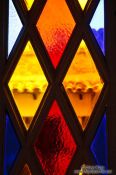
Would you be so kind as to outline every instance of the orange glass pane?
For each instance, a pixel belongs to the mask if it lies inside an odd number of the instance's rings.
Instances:
[[[85,129],[86,126],[93,110],[100,94],[104,84],[101,78],[93,60],[86,45],[83,39],[76,53],[72,62],[64,79],[63,83],[64,87],[72,105],[80,123],[83,129]]]
[[[28,129],[35,114],[40,103],[48,85],[48,83],[41,67],[35,54],[31,44],[32,43],[28,42],[25,48],[17,65],[12,75],[8,84],[11,92],[20,114],[27,129]]]
[[[37,23],[37,25],[38,31],[39,31],[44,43],[49,55],[53,65],[56,68],[60,60],[64,50],[70,37],[75,25],[75,22],[67,5],[65,0],[56,0],[58,1],[52,0],[47,0],[47,1],[44,8],[42,13]]]
[[[35,0],[24,0],[28,10],[30,10],[32,5],[34,1]]]
[[[83,11],[85,7],[88,0],[78,0],[79,3],[82,9]]]
[[[30,170],[27,164],[26,164],[23,169],[21,173],[19,174],[22,175],[32,175]]]

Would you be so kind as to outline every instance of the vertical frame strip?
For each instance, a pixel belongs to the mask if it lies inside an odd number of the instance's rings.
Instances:
[[[112,169],[114,175],[115,173],[116,175],[116,43],[116,21],[116,1],[114,0],[111,1],[107,0],[106,1],[106,8],[105,6],[106,12],[106,56],[109,73],[110,83],[110,87],[108,103],[108,140],[109,146],[108,144],[109,150],[109,169]]]
[[[8,29],[8,1],[6,0],[0,0],[0,144],[1,142],[0,147],[0,174],[5,174],[3,173],[4,161],[4,139],[5,123],[5,106],[4,99],[3,84],[3,80],[4,76],[3,78],[5,67],[5,63],[7,52],[7,47],[8,31],[7,33]]]

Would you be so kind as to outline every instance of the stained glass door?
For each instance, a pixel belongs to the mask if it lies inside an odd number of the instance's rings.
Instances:
[[[108,10],[108,2],[104,0],[24,0],[8,0],[0,2],[3,9],[1,17],[2,21],[1,26],[1,42],[0,81],[1,90],[0,94],[1,100],[0,113],[1,127],[2,129],[0,138],[2,145],[0,148],[1,153],[0,157],[1,163],[1,171],[3,175],[61,175],[84,174],[84,169],[88,166],[98,166],[98,174],[106,174],[109,169],[115,170],[112,160],[116,160],[112,155],[111,150],[110,141],[114,148],[116,144],[112,141],[114,137],[113,133],[114,129],[113,124],[116,120],[113,116],[115,115],[113,111],[112,100],[116,93],[111,92],[111,87],[115,84],[113,78],[110,80],[111,73],[109,63],[110,56],[112,41],[109,41],[111,36],[108,32],[110,32]],[[109,140],[110,130],[112,135]]]

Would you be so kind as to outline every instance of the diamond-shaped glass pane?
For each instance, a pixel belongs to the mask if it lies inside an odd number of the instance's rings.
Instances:
[[[33,4],[34,0],[24,0],[28,10],[30,10]]]
[[[9,55],[16,40],[18,36],[20,31],[21,31],[22,25],[22,23],[16,10],[12,1],[13,0],[9,0],[9,26],[8,30],[9,28],[8,33],[8,55]]]
[[[78,0],[79,3],[82,9],[83,11],[85,7],[88,0]]]
[[[98,165],[101,165],[106,167],[104,168],[108,168],[108,152],[107,137],[107,130],[106,132],[107,125],[106,114],[105,114],[99,126],[94,139],[93,140],[91,147],[91,150],[95,158]]]
[[[40,162],[43,169],[45,175],[65,175],[66,173],[66,171],[72,159],[77,148],[73,138],[69,129],[65,121],[62,113],[56,101],[54,101],[46,118],[44,122],[43,128],[42,128],[40,133],[35,143],[35,150],[38,158]]]
[[[22,175],[32,175],[28,165],[26,164],[23,169],[21,173],[19,174]]]
[[[100,1],[96,10],[90,24],[91,27],[94,35],[103,53],[105,54],[105,47],[104,32],[104,0],[100,0]]]
[[[64,79],[63,82],[64,87],[67,94],[73,107],[79,121],[83,129],[85,129],[86,126],[93,110],[96,103],[100,94],[104,84],[100,76],[93,60],[85,43],[83,39],[76,53],[72,62]]]
[[[37,58],[30,42],[28,42],[14,71],[12,75],[8,84],[11,92],[12,92],[13,97],[18,109],[20,114],[27,129],[28,129],[35,114],[40,103],[48,85],[48,83],[40,64]]]
[[[9,175],[11,169],[14,163],[18,153],[20,149],[20,144],[16,134],[16,132],[13,126],[9,116],[7,114],[6,117],[6,121],[5,136],[5,141],[4,156],[4,175]]]
[[[65,0],[56,0],[58,1],[52,0],[47,0],[47,1],[44,8],[42,13],[37,23],[37,25],[38,31],[39,31],[44,43],[49,55],[53,65],[56,68],[60,60],[64,50],[70,37],[75,25],[75,22],[67,5]]]

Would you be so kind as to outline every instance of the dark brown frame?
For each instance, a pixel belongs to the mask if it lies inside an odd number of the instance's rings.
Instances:
[[[35,26],[37,20],[46,2],[45,0],[35,0],[34,4],[29,12],[26,11],[26,7],[23,0],[13,0],[15,6],[23,23],[24,27],[21,31],[17,41],[7,61],[7,42],[8,38],[7,34],[8,26],[8,0],[1,0],[0,3],[0,51],[1,55],[0,62],[0,133],[0,155],[0,171],[3,175],[4,140],[5,124],[5,115],[6,111],[9,113],[17,134],[21,143],[22,148],[12,169],[10,175],[19,174],[25,163],[27,162],[33,175],[43,174],[43,172],[33,148],[33,144],[43,125],[46,116],[53,100],[56,98],[64,116],[66,122],[77,144],[77,149],[66,175],[72,174],[74,169],[79,169],[82,164],[85,163],[91,165],[95,165],[96,163],[92,154],[90,151],[90,145],[94,137],[99,124],[105,111],[107,111],[108,141],[109,169],[112,169],[114,175],[116,174],[116,140],[115,127],[116,119],[115,115],[116,111],[116,80],[115,75],[116,71],[115,46],[115,37],[116,25],[115,21],[116,15],[116,1],[105,0],[105,24],[106,46],[106,56],[104,57],[94,37],[88,24],[89,24],[99,0],[89,0],[83,13],[77,1],[78,0],[67,0],[67,3],[74,18],[77,24],[74,29],[72,35],[64,52],[61,60],[56,70],[54,70],[42,40]],[[63,79],[70,64],[79,45],[83,37],[88,47],[101,76],[105,83],[103,90],[93,112],[90,120],[85,132],[83,132],[67,97],[62,84]],[[30,39],[36,54],[47,78],[49,82],[49,85],[29,130],[27,133],[20,116],[7,85],[9,79],[18,61],[28,39]],[[67,55],[70,59],[66,61]]]

